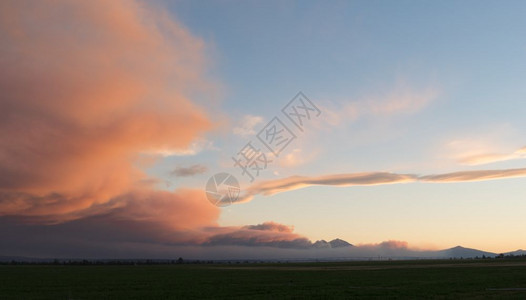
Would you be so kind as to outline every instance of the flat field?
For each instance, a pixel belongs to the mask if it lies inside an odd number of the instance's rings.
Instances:
[[[217,299],[238,298],[263,299],[276,298],[453,298],[526,298],[526,259],[492,259],[488,260],[437,260],[350,262],[253,264],[192,264],[168,265],[0,265],[0,299],[168,299],[211,298]]]

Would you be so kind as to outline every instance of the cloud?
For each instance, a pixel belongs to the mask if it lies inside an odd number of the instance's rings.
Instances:
[[[464,171],[440,174],[426,175],[422,176],[409,174],[400,174],[384,172],[357,173],[337,174],[308,177],[306,176],[294,176],[280,179],[258,182],[248,187],[245,192],[236,202],[241,203],[251,201],[256,194],[269,195],[317,185],[332,186],[357,186],[378,185],[417,182],[442,183],[480,181],[492,180],[519,177],[526,177],[526,168],[520,168],[518,169],[490,170],[482,170]]]
[[[377,99],[368,101],[365,107],[365,112],[378,116],[385,116],[397,114],[412,114],[420,111],[429,105],[434,100],[438,97],[438,93],[436,89],[431,88],[419,89],[414,89],[405,84],[398,84],[393,90]]]
[[[293,150],[286,154],[278,160],[279,166],[287,168],[293,168],[298,166],[303,165],[314,159],[317,155],[319,151],[313,150],[311,146],[308,151],[304,151],[300,148],[293,149]]]
[[[122,241],[149,242],[153,244],[160,244],[207,246],[230,245],[256,247],[301,248],[307,247],[312,244],[307,238],[293,232],[293,227],[274,222],[270,222],[254,225],[221,227],[217,223],[220,210],[207,201],[203,192],[195,190],[178,190],[174,193],[157,191],[133,193],[121,196],[127,200],[114,199],[116,203],[126,203],[120,207],[116,207],[109,213],[94,219],[99,223],[109,223],[114,228],[121,228],[112,234],[121,236]]]
[[[519,149],[512,153],[504,154],[506,153],[485,153],[473,155],[466,156],[461,158],[460,161],[462,164],[471,165],[480,165],[492,163],[497,162],[513,160],[526,158],[526,147],[522,147],[524,148]]]
[[[474,166],[525,158],[526,152],[526,147],[520,148],[521,145],[517,142],[521,140],[521,134],[518,130],[508,123],[491,124],[476,130],[465,130],[457,134],[463,137],[456,137],[446,142],[443,146],[438,148],[439,156],[448,159],[453,159],[457,162],[464,165]]]
[[[226,245],[267,247],[288,248],[297,248],[301,249],[310,247],[312,243],[310,240],[300,235],[293,233],[293,228],[288,226],[273,222],[267,222],[257,225],[250,225],[239,227],[231,227],[213,228],[211,232],[215,233],[206,239],[208,240],[202,244],[208,246]]]
[[[391,89],[382,93],[368,96],[367,98],[347,103],[338,108],[330,107],[323,107],[324,114],[329,118],[325,118],[328,123],[334,126],[340,122],[353,121],[366,117],[381,118],[392,116],[414,114],[426,108],[434,101],[438,98],[439,94],[438,90],[432,87],[418,88],[414,88],[404,82],[397,82],[395,86]]]
[[[140,163],[151,162],[149,154],[192,154],[206,146],[203,135],[214,126],[206,111],[188,96],[198,93],[209,98],[211,83],[204,77],[206,64],[203,41],[193,36],[169,16],[146,3],[128,0],[71,2],[72,1],[1,1],[0,6],[0,43],[2,51],[0,62],[0,87],[3,94],[0,98],[0,213],[1,231],[2,249],[13,249],[14,253],[25,247],[28,235],[38,241],[28,249],[42,253],[62,253],[62,247],[75,250],[115,245],[158,247],[162,245],[232,245],[292,247],[311,243],[305,238],[292,232],[291,227],[272,222],[248,226],[221,227],[216,224],[221,210],[209,202],[203,190],[179,189],[170,192],[153,189],[158,179],[147,176],[140,167]],[[205,166],[195,165],[188,168],[178,168],[173,173],[178,176],[188,176],[204,172]],[[252,116],[245,119],[246,128],[254,127],[262,118]]]
[[[311,242],[304,238],[274,232],[257,230],[249,231],[240,227],[230,227],[221,229],[224,233],[218,232],[218,227],[208,231],[209,238],[200,240],[195,238],[196,232],[188,230],[184,232],[176,232],[169,235],[150,226],[144,226],[140,223],[132,223],[134,230],[129,230],[129,224],[124,220],[109,219],[105,216],[94,216],[87,218],[59,224],[44,226],[17,222],[0,217],[0,255],[12,255],[33,257],[64,258],[100,258],[104,259],[113,258],[125,259],[150,258],[175,259],[180,256],[186,259],[278,259],[282,260],[307,259],[351,258],[406,257],[440,257],[436,252],[419,252],[412,250],[406,242],[390,241],[374,244],[361,244],[355,247],[327,248],[313,248]]]
[[[251,226],[259,227],[262,225],[220,227],[213,222],[207,227],[200,227],[209,221],[215,219],[218,209],[205,202],[178,207],[180,210],[171,211],[174,207],[170,198],[170,193],[166,193],[159,206],[143,205],[137,202],[128,207],[121,208],[118,213],[102,214],[60,223],[44,225],[14,218],[0,217],[0,255],[18,255],[44,257],[67,257],[82,258],[89,257],[108,258],[115,257],[148,258],[152,257],[171,258],[181,256],[181,248],[192,249],[186,256],[194,256],[200,252],[206,253],[205,258],[214,257],[219,247],[242,248],[249,252],[265,249],[264,255],[280,249],[308,249],[312,243],[306,238],[296,233],[267,229],[250,229]],[[162,220],[156,220],[149,211],[156,208]],[[193,220],[181,222],[177,218],[192,218],[194,212],[199,216]],[[208,205],[210,215],[206,216],[200,205]],[[180,226],[182,224],[192,224],[199,227]],[[146,213],[141,212],[141,208],[146,208]]]
[[[180,189],[173,192],[149,190],[143,190],[135,191],[125,194],[113,199],[109,204],[114,207],[109,211],[108,219],[131,221],[141,223],[157,224],[164,227],[163,232],[169,232],[190,230],[207,226],[216,226],[219,215],[219,210],[208,202],[203,192],[199,190],[185,189]]]
[[[359,244],[358,247],[369,248],[374,248],[393,249],[408,249],[409,245],[408,246],[408,242],[404,241],[390,240],[386,241],[384,241],[380,243],[376,244]]]
[[[293,226],[289,226],[273,222],[264,222],[264,223],[256,225],[248,225],[243,227],[244,229],[255,230],[264,230],[278,232],[283,232],[290,233],[294,230]]]
[[[238,126],[233,128],[233,133],[236,135],[244,137],[251,136],[256,134],[254,127],[263,122],[263,118],[261,116],[247,115],[243,117],[243,119],[239,122]]]
[[[526,168],[520,168],[518,169],[490,170],[486,170],[464,171],[449,173],[432,175],[428,175],[419,177],[419,181],[439,183],[454,182],[484,181],[489,180],[501,179],[519,177],[526,177]]]
[[[192,156],[197,154],[205,150],[217,150],[212,141],[207,140],[203,138],[198,137],[189,145],[185,149],[162,148],[152,149],[144,153],[146,154],[159,155],[164,157],[173,156]]]
[[[391,184],[409,182],[415,181],[416,176],[407,174],[397,174],[385,172],[373,172],[371,173],[358,173],[338,174],[309,177],[303,176],[294,176],[280,179],[257,182],[246,189],[245,194],[240,197],[237,202],[246,202],[251,200],[256,194],[271,195],[282,192],[298,189],[315,185],[344,186],[369,185]]]
[[[188,95],[198,93],[206,95],[213,84],[204,77],[206,62],[203,41],[193,36],[169,16],[145,3],[125,0],[72,2],[60,1],[1,1],[0,6],[0,43],[2,51],[0,62],[0,88],[3,94],[0,100],[0,215],[32,216],[58,222],[111,211],[116,207],[129,205],[133,195],[150,193],[150,197],[157,195],[164,199],[169,196],[151,192],[150,179],[136,164],[141,154],[159,151],[186,151],[212,127],[212,122],[203,108],[194,103]],[[183,201],[176,191],[170,201]]]
[[[170,174],[178,177],[187,177],[202,174],[208,171],[207,167],[203,165],[196,164],[189,167],[183,167],[179,166],[174,169]]]

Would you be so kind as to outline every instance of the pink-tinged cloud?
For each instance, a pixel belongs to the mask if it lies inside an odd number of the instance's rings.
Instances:
[[[255,230],[261,230],[279,232],[291,233],[295,230],[293,226],[289,226],[274,222],[270,221],[271,222],[265,222],[261,224],[255,225],[248,225],[243,227],[244,229]]]
[[[387,240],[389,241],[384,241],[380,243],[376,244],[359,244],[358,247],[369,248],[375,248],[394,249],[408,249],[409,245],[408,246],[408,242],[404,241],[392,240]]]
[[[65,241],[81,239],[85,243],[148,243],[174,245],[221,245],[270,246],[288,248],[311,244],[309,240],[293,232],[291,227],[271,222],[251,226],[221,227],[217,224],[220,210],[206,199],[204,190],[179,189],[172,192],[155,190],[156,179],[148,177],[139,167],[146,153],[185,153],[213,125],[203,108],[192,102],[188,95],[199,93],[210,98],[208,92],[213,85],[204,77],[205,59],[202,41],[188,33],[184,28],[165,14],[150,7],[150,3],[123,0],[107,1],[99,0],[75,2],[58,0],[54,1],[0,1],[0,47],[2,54],[0,61],[0,88],[3,94],[0,98],[0,221],[7,222],[11,228],[40,231],[40,245],[59,245]],[[177,169],[175,175],[184,176],[205,172],[205,166]]]
[[[497,162],[513,160],[526,158],[526,146],[512,153],[486,153],[467,156],[460,159],[460,162],[467,165],[480,165],[492,163]]]
[[[408,84],[403,82],[397,82],[393,89],[386,91],[381,94],[371,95],[364,99],[350,102],[338,108],[323,107],[324,114],[330,116],[324,120],[332,125],[336,125],[342,122],[355,121],[362,118],[384,118],[393,116],[413,114],[422,111],[434,102],[438,98],[439,94],[438,89],[431,87],[416,89],[412,87]]]
[[[399,183],[410,182],[415,180],[415,176],[407,174],[397,174],[385,172],[374,172],[370,173],[360,173],[338,174],[309,177],[305,176],[294,176],[281,179],[258,182],[252,185],[246,189],[245,193],[241,196],[237,202],[246,202],[251,200],[254,196],[259,194],[266,195],[271,195],[282,192],[294,190],[316,185],[341,186],[372,185],[390,184]]]
[[[179,231],[190,230],[207,226],[217,226],[217,220],[219,216],[219,209],[209,203],[203,191],[187,189],[180,189],[173,192],[149,190],[142,189],[125,194],[113,199],[110,203],[111,207],[115,202],[116,206],[110,209],[111,217],[116,220],[125,220],[141,223],[158,224],[165,227],[163,231]]]
[[[419,90],[414,89],[405,84],[399,84],[393,91],[377,100],[368,102],[367,112],[373,115],[382,116],[398,114],[410,114],[418,112],[422,110],[433,102],[437,98],[439,93],[436,89],[430,88]]]
[[[203,94],[213,86],[204,76],[205,59],[202,41],[188,33],[184,28],[165,14],[150,7],[148,3],[121,0],[109,1],[22,1],[0,1],[0,47],[2,54],[0,61],[0,168],[0,215],[38,216],[57,221],[81,217],[107,209],[108,203],[114,203],[132,190],[150,190],[149,179],[137,166],[139,155],[160,150],[185,150],[198,138],[211,128],[212,123],[203,109],[191,101],[188,95],[199,92]]]
[[[443,183],[458,182],[481,181],[502,179],[518,177],[526,177],[526,168],[518,169],[488,170],[461,171],[457,172],[421,176],[417,175],[389,173],[385,172],[355,173],[327,175],[309,177],[305,176],[294,176],[280,179],[258,182],[248,187],[242,196],[236,202],[241,203],[251,201],[255,195],[269,195],[317,185],[332,186],[358,186],[377,185],[394,184],[416,182]]]
[[[210,246],[227,245],[250,246],[259,246],[285,248],[309,248],[312,244],[310,240],[300,235],[293,232],[293,227],[273,222],[267,222],[257,225],[250,225],[239,227],[221,227],[209,228],[206,233],[210,234],[202,244]]]
[[[489,180],[501,179],[519,177],[526,177],[526,168],[520,168],[518,169],[488,170],[463,171],[443,174],[430,175],[418,177],[420,181],[441,183],[452,182],[484,181]]]

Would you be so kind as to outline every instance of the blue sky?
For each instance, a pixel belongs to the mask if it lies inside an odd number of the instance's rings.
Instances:
[[[524,146],[526,83],[526,41],[523,37],[526,20],[522,15],[526,6],[522,1],[333,1],[324,3],[316,1],[220,1],[203,3],[198,1],[168,1],[163,4],[194,34],[204,40],[211,63],[210,75],[221,83],[220,109],[230,120],[226,132],[208,137],[215,146],[192,157],[172,157],[155,167],[171,169],[174,165],[205,164],[213,171],[227,171],[246,181],[236,169],[228,166],[228,158],[236,153],[251,136],[237,136],[231,132],[245,116],[258,116],[265,120],[253,127],[258,132],[300,90],[322,108],[323,119],[298,138],[298,144],[287,150],[302,162],[292,166],[272,166],[260,179],[271,179],[289,176],[382,171],[417,174],[431,174],[466,170],[520,168],[523,163],[521,159],[480,165],[467,165],[460,161],[467,156],[494,153],[512,153]],[[257,196],[252,202],[223,208],[220,222],[226,226],[269,220],[295,225],[296,230],[314,239],[341,237],[357,244],[390,239],[406,240],[415,245],[453,246],[460,243],[496,251],[519,247],[525,223],[519,219],[524,205],[523,179],[504,179],[499,181],[435,184],[416,183],[367,187],[314,187],[268,196]],[[383,113],[364,112],[353,118],[344,107],[387,107],[387,101],[395,101],[399,107]],[[177,184],[203,185],[211,172],[192,178],[168,179]],[[507,237],[499,240],[502,231],[508,231]]]

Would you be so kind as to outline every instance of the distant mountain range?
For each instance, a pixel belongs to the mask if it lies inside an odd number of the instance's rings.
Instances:
[[[402,259],[438,259],[461,258],[491,258],[499,256],[500,254],[459,246],[447,249],[435,251],[433,250],[415,250],[408,248],[403,244],[391,243],[384,243],[373,245],[361,245],[355,246],[344,240],[337,238],[328,242],[324,240],[318,240],[306,248],[296,249],[287,249],[275,248],[275,250],[263,249],[256,247],[252,247],[253,250],[246,252],[247,247],[238,247],[239,252],[231,252],[235,247],[228,248],[231,255],[229,259],[242,259],[249,258],[255,260],[300,260],[305,261],[318,260],[325,260],[330,261],[339,260]],[[45,258],[40,258],[16,256],[0,256],[0,262],[8,262],[13,261],[30,263],[48,263],[53,262],[55,258],[51,257]],[[526,255],[526,250],[519,249],[515,251],[505,253],[501,253],[506,256],[519,256]],[[201,259],[218,259],[218,257],[204,255],[201,257],[194,257]],[[139,261],[138,259],[128,258],[126,259],[119,259],[119,261]],[[157,258],[156,261],[161,262],[169,261],[175,258],[161,259]],[[57,257],[59,261],[66,261],[70,259],[66,257]],[[82,258],[72,259],[78,261],[82,261]],[[246,253],[251,253],[251,256],[246,256]],[[98,259],[98,261],[106,261],[103,259]]]
[[[328,242],[324,240],[319,240],[312,244],[311,248],[322,250],[326,249],[327,250],[338,248],[338,254],[345,254],[340,250],[348,250],[347,252],[350,256],[361,257],[373,256],[407,258],[467,258],[486,257],[491,258],[500,255],[496,253],[458,246],[447,249],[435,251],[431,250],[425,250],[419,251],[406,248],[387,247],[377,246],[368,247],[354,246],[350,243],[344,240],[338,238]],[[519,249],[515,251],[504,253],[503,254],[507,256],[510,255],[517,256],[526,255],[526,250]],[[326,252],[330,257],[330,251]]]
[[[517,256],[526,255],[526,250],[519,249],[519,250],[514,251],[506,253],[503,254],[507,255],[512,255]]]
[[[459,246],[457,246],[452,248],[438,251],[435,251],[436,255],[436,257],[455,258],[463,258],[486,257],[494,257],[498,255],[495,253],[478,250],[476,249],[466,248]]]

